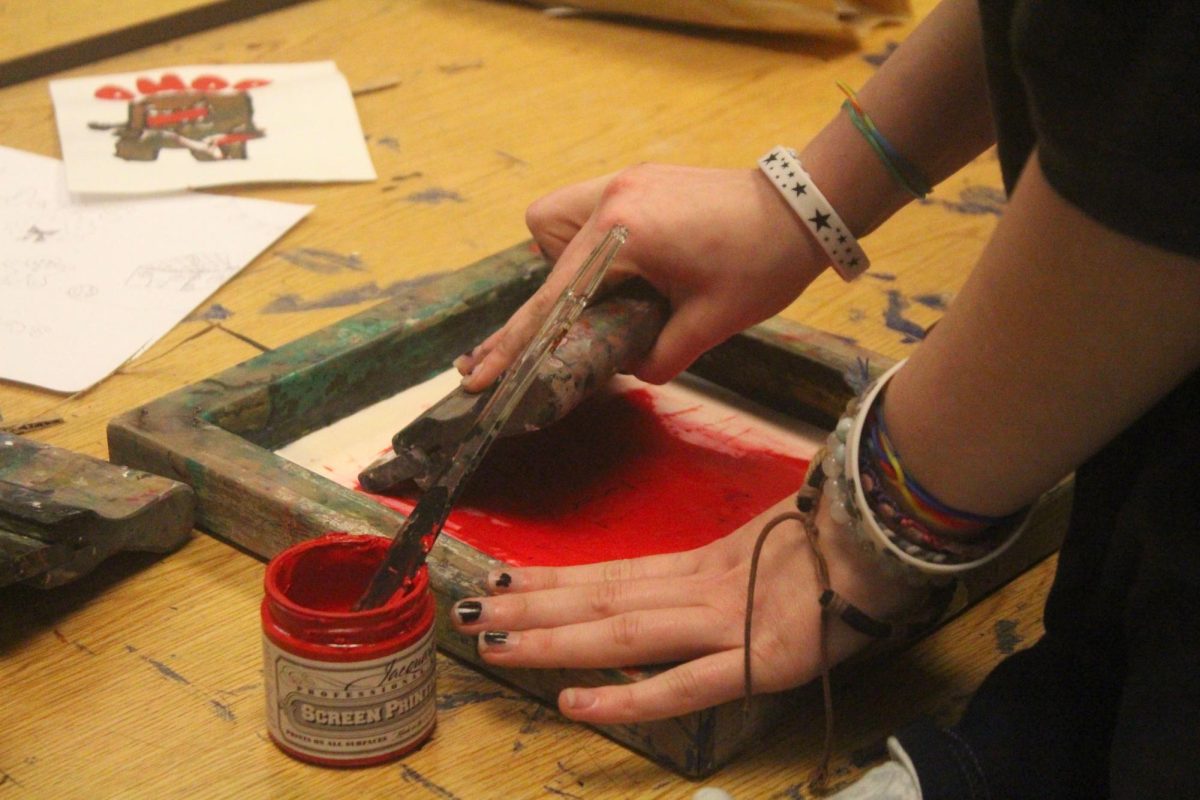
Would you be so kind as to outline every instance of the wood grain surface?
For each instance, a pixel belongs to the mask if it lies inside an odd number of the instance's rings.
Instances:
[[[176,38],[185,34],[207,29],[300,1],[296,0],[97,0],[93,2],[41,2],[37,0],[7,0],[0,5],[0,88]]]
[[[129,409],[332,323],[450,265],[470,264],[525,238],[524,209],[533,199],[563,184],[645,161],[744,167],[777,142],[799,146],[831,116],[841,101],[834,80],[860,85],[909,27],[879,28],[857,48],[815,40],[553,17],[526,6],[479,0],[316,0],[74,69],[60,75],[149,70],[185,63],[335,60],[354,86],[396,83],[358,97],[357,106],[380,179],[368,184],[235,187],[230,194],[316,204],[314,212],[154,347],[87,394],[69,398],[26,387],[0,383],[0,411],[6,424],[51,413],[66,421],[29,436],[103,458],[107,420]],[[292,762],[267,741],[264,723],[258,616],[263,564],[199,533],[182,550],[167,557],[124,554],[77,583],[45,593],[25,586],[0,589],[0,797],[141,797],[688,798],[698,786],[444,656],[439,663],[440,724],[432,742],[396,764],[339,772]],[[826,275],[784,314],[898,359],[908,353],[955,293],[1003,209],[998,167],[989,153],[863,242],[876,266],[852,286]],[[843,670],[835,682],[839,720],[838,780],[849,780],[888,731],[921,713],[950,717],[1002,655],[1036,640],[1053,563],[1048,560],[936,634],[884,664]],[[811,798],[809,779],[820,749],[820,702],[809,692],[777,736],[707,780],[741,798]],[[0,145],[59,156],[45,78],[0,90]],[[918,0],[918,17],[934,4]]]

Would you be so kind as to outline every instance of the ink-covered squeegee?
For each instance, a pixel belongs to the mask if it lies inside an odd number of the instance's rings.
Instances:
[[[621,225],[611,229],[577,271],[548,314],[540,329],[487,396],[474,399],[466,413],[465,431],[451,440],[434,438],[421,452],[403,452],[407,442],[406,429],[393,438],[393,451],[410,465],[406,470],[395,469],[393,477],[407,471],[414,480],[419,474],[427,481],[420,499],[397,533],[385,559],[354,609],[377,608],[416,575],[459,495],[492,444],[506,430],[526,401],[542,404],[555,397],[575,405],[603,382],[589,368],[569,382],[574,388],[567,392],[530,397],[529,390],[537,383],[545,364],[560,360],[557,352],[581,319],[608,268],[628,233]],[[560,401],[552,413],[538,406],[524,419],[548,422],[569,411]],[[593,338],[589,336],[584,352],[591,354]],[[614,362],[613,373],[621,364]]]
[[[501,437],[536,431],[558,421],[606,384],[615,374],[633,368],[649,351],[666,320],[668,309],[666,300],[640,278],[624,282],[586,308],[552,354],[541,366],[528,390],[500,432]],[[424,491],[444,468],[494,392],[496,386],[474,395],[458,387],[393,436],[391,452],[385,453],[360,472],[357,479],[364,490],[383,494],[411,481]]]

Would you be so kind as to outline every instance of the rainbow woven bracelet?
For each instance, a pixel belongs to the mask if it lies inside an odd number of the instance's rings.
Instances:
[[[924,199],[933,188],[917,167],[901,155],[879,130],[858,102],[855,92],[843,82],[838,81],[837,85],[847,98],[841,106],[846,110],[852,122],[874,150],[889,173],[904,189],[918,199]]]

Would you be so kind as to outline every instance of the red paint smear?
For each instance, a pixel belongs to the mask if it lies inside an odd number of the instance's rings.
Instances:
[[[226,134],[212,141],[216,146],[245,142],[259,137],[257,135],[245,134]]]
[[[186,87],[182,80],[175,73],[164,73],[161,79],[157,81],[148,77],[139,77],[136,82],[137,90],[143,94],[152,94],[162,92],[179,92],[186,91]]]
[[[722,537],[794,491],[802,484],[807,461],[776,452],[739,446],[732,436],[699,422],[687,430],[714,440],[713,448],[685,441],[671,431],[686,427],[687,409],[670,415],[670,427],[655,412],[651,393],[642,389],[594,398],[557,424],[537,433],[498,440],[450,517],[445,533],[511,565],[570,565],[692,549]],[[409,513],[417,497],[415,487],[408,496],[372,496],[402,513]]]
[[[96,90],[94,94],[97,99],[118,100],[124,101],[133,99],[135,95],[127,89],[118,86],[110,85],[105,85]]]
[[[162,127],[176,124],[180,122],[202,119],[208,116],[208,110],[204,108],[192,108],[166,113],[150,115],[146,118],[148,127]]]

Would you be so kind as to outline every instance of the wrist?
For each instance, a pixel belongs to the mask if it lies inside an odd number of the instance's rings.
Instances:
[[[831,583],[842,596],[871,616],[884,620],[903,617],[919,606],[928,594],[928,585],[914,583],[886,565],[872,549],[866,548],[861,540],[851,535],[830,517],[828,498],[823,498],[818,507],[816,523],[825,544]]]
[[[862,238],[870,234],[913,198],[897,185],[890,174],[880,165],[878,157],[844,113],[838,113],[831,121],[800,153],[800,159],[856,237]]]

